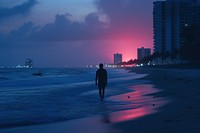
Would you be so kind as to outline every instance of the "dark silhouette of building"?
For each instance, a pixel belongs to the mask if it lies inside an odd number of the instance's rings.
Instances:
[[[114,64],[118,64],[122,63],[122,54],[117,53],[115,54],[114,55]]]
[[[189,27],[193,25],[195,25],[197,30],[197,34],[196,37],[197,43],[200,43],[200,2],[197,0],[168,0],[164,1],[158,1],[154,2],[153,18],[154,38],[154,52],[162,53],[169,52],[167,53],[172,53],[175,51],[180,50],[180,48],[184,45],[186,38],[185,40],[185,35],[184,31]]]
[[[26,59],[25,62],[25,67],[28,68],[32,68],[33,66],[33,61],[30,59]]]
[[[142,59],[143,58],[151,55],[151,49],[150,48],[146,48],[142,47],[143,48],[138,48],[137,50],[137,54],[138,60]]]

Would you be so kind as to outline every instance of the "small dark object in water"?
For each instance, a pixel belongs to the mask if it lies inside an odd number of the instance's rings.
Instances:
[[[37,76],[41,76],[43,74],[40,72],[36,73],[34,73],[31,75]]]
[[[130,98],[130,96],[127,97]]]
[[[155,104],[152,105],[155,106]]]

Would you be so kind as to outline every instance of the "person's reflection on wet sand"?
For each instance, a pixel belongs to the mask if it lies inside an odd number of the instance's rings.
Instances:
[[[110,116],[109,115],[109,111],[105,103],[106,102],[104,102],[100,104],[100,111],[101,109],[104,113],[102,115],[102,122],[105,123],[111,123]]]

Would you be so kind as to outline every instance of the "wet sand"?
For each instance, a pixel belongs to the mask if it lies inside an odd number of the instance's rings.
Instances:
[[[119,106],[119,111],[108,111],[110,110],[107,104],[106,105],[106,100],[102,101],[103,102],[99,101],[99,108],[105,112],[103,114],[91,117],[73,120],[55,123],[49,124],[20,127],[6,129],[0,130],[0,133],[19,133],[23,132],[30,133],[50,133],[48,132],[55,133],[86,133],[90,132],[95,133],[117,133],[122,131],[114,126],[116,123],[120,123],[125,121],[134,120],[157,112],[157,108],[166,104],[166,100],[163,98],[155,98],[152,96],[147,94],[159,92],[160,91],[150,84],[141,84],[139,85],[134,85],[130,87],[130,90],[133,89],[132,91],[118,95],[115,95],[107,98],[107,100],[119,101],[123,105]],[[121,110],[120,108],[121,106],[125,106],[126,110]]]
[[[170,99],[170,103],[160,108],[159,107],[160,112],[131,121],[128,121],[116,124],[114,125],[123,133],[127,133],[131,132],[138,133],[199,133],[200,131],[200,73],[200,69],[170,69],[148,68],[136,68],[131,71],[138,73],[148,73],[150,74],[144,78],[150,80],[153,85],[157,88],[161,89],[163,91],[153,94],[154,98],[160,97],[160,98],[164,97]]]

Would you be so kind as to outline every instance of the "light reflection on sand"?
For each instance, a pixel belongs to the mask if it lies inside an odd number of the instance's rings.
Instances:
[[[133,120],[138,118],[143,117],[147,115],[155,113],[158,111],[158,107],[160,107],[166,104],[167,102],[167,100],[163,98],[156,97],[151,95],[147,95],[150,94],[155,93],[161,91],[153,87],[153,85],[149,84],[143,84],[145,85],[140,85],[132,86],[130,89],[134,90],[131,92],[123,94],[110,97],[109,99],[114,101],[123,102],[130,102],[129,107],[128,109],[120,111],[110,113],[102,115],[102,119],[106,122],[113,123],[117,122],[121,122],[129,120]],[[102,103],[101,108],[102,106],[102,109],[106,110],[106,104]],[[132,105],[132,110],[131,108]]]

